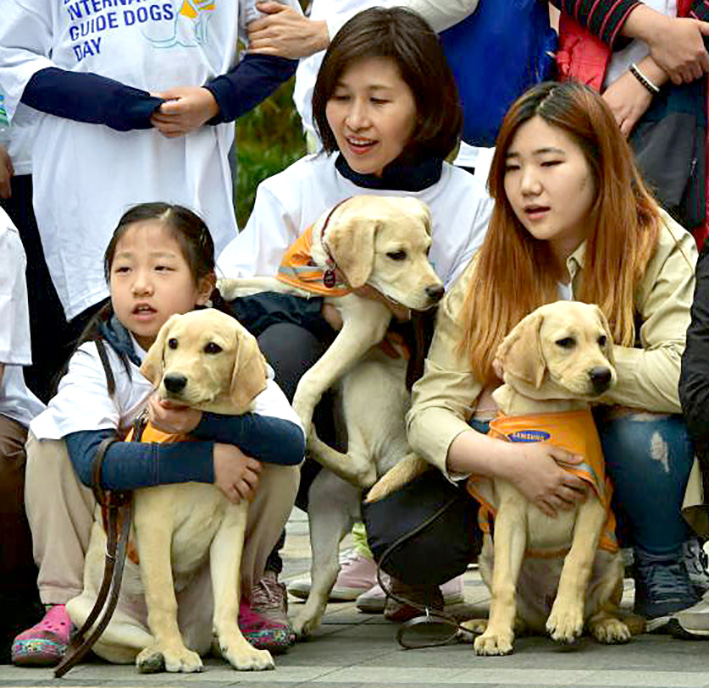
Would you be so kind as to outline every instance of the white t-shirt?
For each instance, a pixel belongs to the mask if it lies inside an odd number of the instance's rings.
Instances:
[[[22,367],[31,364],[31,351],[27,289],[25,280],[26,258],[19,234],[6,213],[0,207],[0,363],[4,364],[4,371],[0,385],[0,414],[17,421],[26,427],[34,417],[44,409],[42,402],[34,396],[25,384]]]
[[[227,277],[270,276],[276,273],[284,251],[327,210],[341,201],[355,195],[379,195],[412,196],[428,204],[432,214],[432,245],[429,257],[435,271],[447,288],[460,273],[483,241],[493,205],[483,186],[468,173],[444,162],[440,181],[418,192],[395,191],[360,188],[340,174],[335,167],[336,154],[329,156],[322,155],[307,156],[259,185],[253,212],[244,230],[227,247],[218,259],[217,267]]]
[[[69,319],[108,295],[102,271],[102,254],[120,217],[133,204],[150,201],[178,202],[203,214],[219,252],[235,235],[237,230],[232,201],[232,178],[227,156],[233,141],[234,123],[203,127],[185,137],[166,139],[155,129],[119,132],[102,125],[91,125],[49,115],[38,116],[33,155],[34,206],[49,270]],[[92,72],[153,93],[176,86],[199,86],[230,69],[236,63],[238,38],[245,39],[245,24],[258,16],[254,0],[215,0],[211,3],[164,0],[154,3],[120,0],[0,0],[0,87],[4,90],[7,113],[12,121],[28,80],[38,71],[53,66],[74,72]],[[297,0],[286,0],[287,4],[297,7]]]
[[[57,394],[50,401],[46,410],[32,421],[30,428],[38,439],[60,439],[73,432],[113,429],[123,433],[130,427],[134,419],[142,412],[154,387],[140,372],[138,366],[129,361],[130,376],[117,355],[108,344],[106,349],[116,385],[114,397],[108,395],[105,372],[94,341],[82,345],[70,360],[68,372],[61,380]],[[254,413],[288,420],[301,427],[299,418],[274,380],[272,368],[268,367],[267,388],[254,399]],[[146,354],[133,339],[135,355],[142,361]]]

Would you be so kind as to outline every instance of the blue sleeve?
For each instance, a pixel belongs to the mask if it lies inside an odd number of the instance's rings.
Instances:
[[[208,123],[215,124],[233,121],[253,108],[266,98],[282,83],[288,80],[295,72],[298,61],[274,56],[250,54],[244,57],[231,71],[212,80],[204,85],[214,96],[221,112]]]
[[[183,442],[168,444],[129,442],[117,442],[110,446],[104,458],[101,475],[101,484],[106,489],[127,490],[164,484],[192,482],[214,483],[213,456],[213,442]],[[71,432],[65,438],[70,458],[82,483],[91,487],[93,466],[101,441],[114,435],[112,430]]]
[[[235,416],[230,416],[208,413],[203,413],[201,422],[191,435],[199,440],[207,440],[236,446],[245,454],[262,462],[284,465],[299,465],[303,459],[305,450],[305,439],[303,431],[297,424],[285,419],[251,413]]]
[[[162,103],[163,99],[151,96],[148,92],[127,86],[111,79],[92,73],[76,73],[52,67],[38,71],[31,77],[25,88],[21,99],[23,103],[43,112],[70,120],[94,124],[103,124],[115,130],[122,131],[151,128],[150,117]]]

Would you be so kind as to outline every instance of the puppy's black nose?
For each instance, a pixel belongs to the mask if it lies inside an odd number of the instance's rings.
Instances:
[[[183,374],[172,373],[165,376],[163,380],[163,383],[165,387],[170,393],[177,394],[183,390],[187,383],[187,378]]]
[[[444,294],[444,287],[441,285],[437,286],[430,286],[425,289],[426,293],[432,301],[437,302],[441,300]]]
[[[610,385],[612,374],[610,369],[606,367],[599,367],[601,366],[592,368],[588,373],[593,386],[596,393],[599,394],[607,390]]]

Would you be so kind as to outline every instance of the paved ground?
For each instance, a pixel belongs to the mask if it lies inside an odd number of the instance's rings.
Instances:
[[[138,675],[133,667],[111,666],[97,661],[77,667],[61,680],[53,680],[51,670],[0,667],[0,688],[54,685],[70,688],[77,687],[136,688],[149,684],[163,688],[198,683],[205,688],[220,688],[240,684],[255,688],[287,685],[346,688],[403,685],[423,688],[467,685],[489,688],[515,686],[542,688],[553,686],[680,688],[709,688],[709,642],[679,641],[666,636],[646,635],[638,637],[626,646],[604,647],[585,639],[573,650],[559,648],[546,638],[522,638],[517,641],[515,655],[498,658],[477,658],[468,645],[460,644],[421,650],[401,650],[395,640],[396,627],[379,616],[359,614],[352,603],[330,604],[323,626],[310,641],[296,646],[278,659],[276,671],[261,673],[236,673],[217,660],[207,660],[205,673],[189,675]],[[310,562],[305,515],[297,510],[289,525],[284,580],[290,580],[307,571]],[[484,615],[487,599],[486,591],[474,570],[466,574],[466,599],[473,612]],[[293,601],[292,611],[296,611],[299,603]]]

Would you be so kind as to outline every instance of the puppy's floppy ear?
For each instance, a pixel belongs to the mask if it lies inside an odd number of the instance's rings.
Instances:
[[[150,348],[145,358],[140,367],[140,373],[155,386],[159,385],[162,378],[164,367],[164,348],[169,332],[172,327],[181,316],[178,314],[174,314],[164,323],[159,332],[155,341]]]
[[[612,366],[615,366],[613,334],[612,333],[607,319],[601,308],[597,305],[594,304],[598,314],[599,319],[604,329],[606,337],[605,355]]]
[[[538,390],[543,382],[546,369],[546,365],[541,346],[540,332],[544,318],[542,314],[534,312],[521,320],[504,339],[498,348],[494,364],[496,371],[500,368],[510,375],[535,386]]]
[[[243,328],[239,327],[237,331],[237,348],[235,356],[229,395],[234,407],[234,413],[238,415],[246,412],[252,400],[266,388],[266,363],[255,338]]]
[[[326,231],[325,241],[339,270],[344,274],[350,286],[357,288],[364,286],[371,273],[374,261],[374,239],[380,224],[376,218],[361,216],[351,213],[341,213],[332,218]]]

